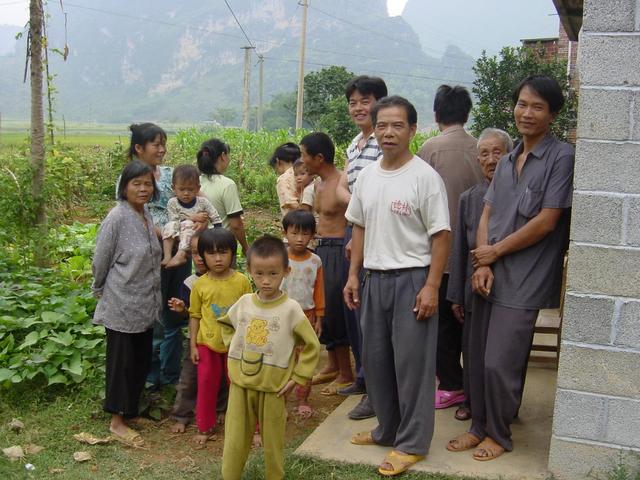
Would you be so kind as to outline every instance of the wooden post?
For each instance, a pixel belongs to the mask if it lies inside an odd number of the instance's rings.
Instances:
[[[308,0],[302,0],[302,6],[303,8],[302,19],[301,42],[299,64],[298,81],[298,89],[296,115],[296,129],[302,129],[304,92],[304,62],[306,42],[306,31],[308,4]]]
[[[241,48],[243,48],[245,52],[244,65],[244,81],[243,102],[243,106],[242,129],[248,130],[249,123],[250,97],[250,72],[251,50],[254,48],[250,46],[246,46]]]

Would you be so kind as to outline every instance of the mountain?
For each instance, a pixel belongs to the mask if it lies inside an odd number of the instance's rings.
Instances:
[[[69,57],[65,63],[58,54],[50,54],[50,70],[54,75],[56,116],[65,115],[67,121],[126,122],[149,119],[159,121],[202,121],[210,118],[213,111],[223,107],[241,110],[244,47],[248,43],[223,1],[173,0],[140,1],[114,0],[100,2],[98,7],[88,0],[76,0],[83,3],[66,4]],[[402,17],[388,17],[385,0],[369,0],[365,11],[361,2],[342,0],[311,2],[308,12],[306,71],[316,70],[325,65],[342,65],[357,74],[380,75],[388,82],[390,92],[406,96],[416,104],[423,124],[432,123],[432,94],[440,83],[472,82],[473,58],[451,46],[440,59],[425,53],[415,32]],[[260,54],[264,55],[264,97],[267,102],[274,94],[296,90],[302,9],[295,0],[229,0],[234,12]],[[25,37],[19,40],[14,54],[0,57],[0,110],[5,118],[28,118],[28,85],[22,84],[25,44]],[[50,47],[63,50],[65,42],[64,20],[58,2],[50,2],[48,29]],[[252,104],[257,102],[258,71],[254,52],[251,78]]]
[[[15,37],[17,33],[21,30],[21,27],[16,26],[12,25],[0,25],[0,56],[14,55],[15,51],[16,43]]]

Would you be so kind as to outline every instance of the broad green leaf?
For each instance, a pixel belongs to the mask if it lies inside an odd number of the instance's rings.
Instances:
[[[37,331],[31,331],[25,338],[23,342],[18,348],[18,350],[22,350],[27,347],[36,344],[39,339],[39,335]]]
[[[50,386],[54,384],[68,384],[68,379],[62,374],[58,373],[49,378],[48,382],[48,386]]]
[[[68,366],[64,369],[75,375],[81,375],[83,370],[82,367],[81,356],[80,352],[75,352],[69,362]]]
[[[0,383],[9,379],[13,376],[15,372],[12,370],[4,368],[0,368]]]
[[[51,340],[62,345],[66,347],[70,346],[73,342],[74,338],[69,331],[65,331],[67,332],[61,332],[56,335],[50,337],[50,341]]]
[[[41,313],[41,317],[43,321],[47,323],[51,323],[55,324],[60,323],[64,321],[65,317],[64,315],[57,312],[49,311],[45,311]]]

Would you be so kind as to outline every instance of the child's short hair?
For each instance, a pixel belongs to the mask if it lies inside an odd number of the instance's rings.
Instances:
[[[247,254],[247,263],[249,267],[251,264],[251,260],[253,257],[266,258],[278,256],[282,257],[283,267],[286,269],[289,265],[288,253],[285,245],[282,240],[271,235],[266,234],[253,242]]]
[[[190,182],[199,183],[199,178],[200,174],[198,169],[192,165],[183,164],[175,167],[173,171],[172,182],[175,186],[178,182]]]
[[[126,164],[121,173],[117,188],[117,200],[127,200],[126,189],[128,183],[136,178],[146,175],[151,175],[153,182],[153,193],[150,201],[156,201],[159,197],[157,185],[153,171],[149,165],[137,159],[134,159]]]
[[[309,232],[315,235],[316,227],[316,221],[314,216],[311,212],[303,210],[292,210],[285,215],[283,219],[283,228],[286,233],[290,226],[303,232]]]
[[[236,257],[237,245],[237,241],[233,233],[224,228],[214,228],[212,229],[208,229],[201,233],[198,242],[198,253],[204,260],[205,253],[209,253],[224,252],[231,249],[232,257],[232,266]]]
[[[293,167],[295,172],[296,169],[298,169],[301,167],[305,167],[306,169],[306,166],[304,162],[301,158],[299,158],[294,162]]]
[[[334,164],[335,148],[334,143],[326,133],[322,132],[313,132],[308,134],[300,140],[300,145],[305,147],[306,152],[312,156],[322,154],[326,164]]]

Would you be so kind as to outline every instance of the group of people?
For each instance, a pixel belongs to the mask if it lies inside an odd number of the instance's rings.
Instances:
[[[130,156],[116,187],[118,204],[100,225],[94,258],[94,291],[99,299],[94,321],[105,326],[107,337],[105,408],[112,416],[110,429],[116,439],[134,446],[145,442],[126,422],[138,415],[138,402],[146,384],[178,383],[172,430],[180,433],[195,416],[199,444],[212,437],[223,416],[225,428],[222,474],[225,480],[240,479],[253,440],[259,436],[264,447],[266,479],[282,479],[286,396],[293,390],[297,414],[306,418],[314,412],[308,398],[312,385],[323,384],[320,395],[363,395],[349,415],[352,420],[377,417],[377,427],[352,436],[352,444],[391,446],[377,472],[388,477],[400,474],[425,457],[431,445],[435,409],[456,406],[455,419],[472,421],[468,429],[445,445],[452,452],[471,450],[476,461],[493,460],[512,448],[510,425],[518,414],[538,309],[557,307],[572,195],[573,149],[550,134],[550,127],[564,102],[560,86],[551,78],[537,74],[523,79],[514,92],[514,116],[521,138],[515,149],[508,134],[498,129],[485,129],[476,140],[464,130],[473,103],[466,88],[442,85],[435,94],[434,113],[441,134],[428,140],[415,156],[409,148],[417,128],[417,111],[405,97],[389,96],[383,79],[359,75],[344,87],[350,115],[360,132],[349,145],[343,171],[334,165],[335,147],[330,137],[322,132],[309,133],[298,142],[279,145],[268,163],[279,173],[276,187],[283,220],[283,239],[265,234],[248,246],[236,183],[223,175],[230,161],[228,144],[214,138],[203,143],[195,165],[161,166],[166,150],[166,133],[154,124],[132,125]],[[249,278],[235,269],[238,243],[246,255]],[[189,352],[181,366],[182,328],[189,323]],[[317,370],[321,343],[327,350],[326,362]]]

